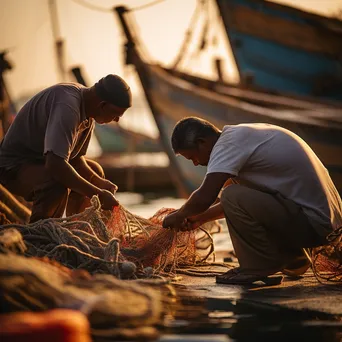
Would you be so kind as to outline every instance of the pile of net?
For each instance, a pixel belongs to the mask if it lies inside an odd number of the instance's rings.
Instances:
[[[327,245],[315,248],[312,251],[312,265],[313,271],[317,279],[321,281],[333,282],[338,283],[342,283],[342,226],[332,232],[327,238],[329,243]]]
[[[23,238],[25,246],[24,255],[34,257],[44,257],[57,262],[71,269],[84,269],[93,274],[110,274],[120,279],[148,278],[183,273],[208,275],[198,269],[202,266],[206,266],[205,261],[213,261],[214,251],[214,245],[212,234],[220,231],[221,227],[216,221],[201,227],[197,231],[179,232],[162,228],[162,222],[164,218],[173,209],[162,209],[149,219],[143,218],[133,214],[120,205],[111,212],[102,211],[97,197],[93,197],[91,207],[79,214],[65,218],[41,220],[31,224],[11,224],[0,226],[0,233],[8,229],[13,228],[17,230]]]
[[[98,274],[93,276],[86,272],[73,271],[35,258],[29,258],[11,253],[0,254],[0,314],[21,311],[46,311],[52,309],[70,309],[80,311],[87,317],[91,327],[91,334],[94,340],[133,339],[152,340],[159,334],[156,326],[161,323],[168,307],[168,303],[172,301],[173,292],[169,285],[162,283],[157,284],[158,279],[150,283],[145,280],[130,281],[126,280],[120,280],[110,275]]]
[[[208,275],[206,268],[209,260],[213,260],[214,250],[212,234],[220,231],[220,225],[216,223],[202,227],[197,231],[183,232],[163,229],[161,225],[163,218],[173,209],[162,209],[149,219],[145,219],[131,213],[121,206],[110,212],[101,211],[99,200],[95,196],[92,200],[92,206],[81,213],[67,218],[42,220],[31,224],[8,224],[0,226],[0,313],[6,313],[20,311],[44,311],[57,308],[78,310],[86,315],[90,323],[92,336],[95,340],[132,339],[150,340],[158,336],[157,328],[175,304],[175,292],[167,280],[163,277],[185,272],[196,275]]]

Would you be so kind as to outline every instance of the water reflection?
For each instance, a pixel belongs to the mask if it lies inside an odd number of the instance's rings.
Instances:
[[[171,315],[166,317],[164,324],[161,328],[164,334],[183,334],[188,335],[192,334],[203,335],[213,334],[218,335],[222,334],[236,341],[340,341],[342,340],[342,322],[336,318],[324,315],[320,316],[315,313],[301,312],[257,305],[250,303],[243,298],[236,300],[232,300],[217,298],[202,298],[192,297],[191,293],[181,289],[176,311],[175,309]]]

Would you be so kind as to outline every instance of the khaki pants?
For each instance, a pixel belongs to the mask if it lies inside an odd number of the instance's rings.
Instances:
[[[303,212],[300,206],[278,194],[272,194],[264,192],[244,186],[234,184],[227,187],[223,192],[221,197],[221,201],[225,214],[231,239],[241,268],[245,270],[254,271],[262,271],[269,270],[275,272],[282,270],[286,264],[302,254],[302,248],[307,247],[313,247],[325,244],[327,242],[316,233]]]
[[[33,201],[32,213],[30,218],[30,222],[34,222],[43,219],[53,217],[61,217],[66,209],[67,215],[71,215],[79,212],[90,205],[89,199],[86,197],[72,191],[56,181],[48,174],[43,163],[27,163],[22,165],[15,171],[6,171],[7,177],[3,172],[0,182],[13,194],[23,197],[28,201]],[[104,173],[102,168],[97,162],[87,159],[88,164],[99,176],[104,177]]]

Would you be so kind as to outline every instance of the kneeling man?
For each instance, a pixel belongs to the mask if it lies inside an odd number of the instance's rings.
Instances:
[[[303,249],[327,244],[326,236],[342,224],[342,208],[341,199],[325,167],[306,142],[289,130],[269,124],[257,123],[224,126],[222,131],[209,122],[195,117],[180,120],[175,126],[172,137],[172,144],[174,152],[193,162],[195,166],[200,165],[207,166],[207,173],[201,186],[193,193],[182,207],[165,218],[163,224],[164,228],[173,228],[181,226],[188,230],[193,229],[206,222],[225,217],[235,252],[240,266],[216,278],[217,282],[231,284],[248,284],[258,280],[262,280],[279,271],[289,275],[299,275],[305,272],[310,264],[303,254]]]

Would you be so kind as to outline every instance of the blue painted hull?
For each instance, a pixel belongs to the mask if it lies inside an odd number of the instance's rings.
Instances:
[[[314,15],[285,6],[271,3],[267,1],[253,0],[217,0],[217,2],[239,71],[242,81],[249,77],[253,86],[264,90],[287,94],[303,95],[342,101],[342,62],[341,58],[342,48],[338,46],[342,40],[342,22]]]

